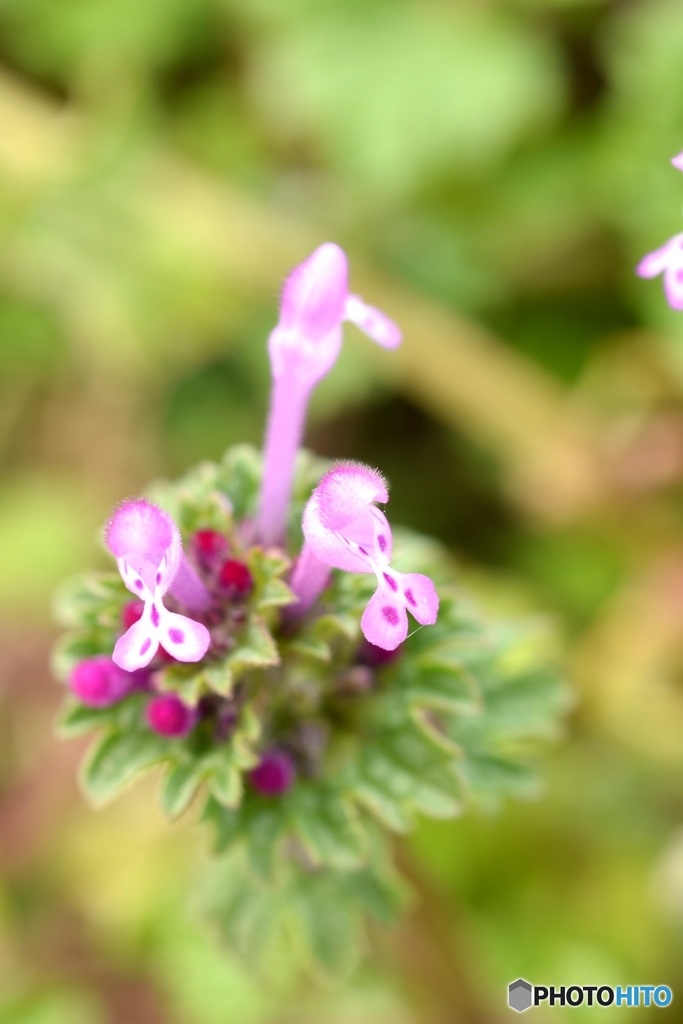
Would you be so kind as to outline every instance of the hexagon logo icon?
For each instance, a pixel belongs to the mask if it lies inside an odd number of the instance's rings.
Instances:
[[[508,989],[508,1006],[518,1012],[522,1012],[530,1008],[532,1004],[532,987],[530,983],[521,978],[509,984]]]

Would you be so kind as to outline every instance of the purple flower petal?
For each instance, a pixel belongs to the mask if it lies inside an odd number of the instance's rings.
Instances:
[[[145,667],[151,662],[157,651],[159,644],[158,631],[153,627],[147,614],[144,614],[142,619],[131,626],[123,636],[119,638],[115,646],[112,658],[116,665],[128,672],[134,672]]]
[[[439,598],[432,580],[425,575],[413,573],[411,574],[396,574],[400,590],[404,598],[407,608],[419,623],[425,625],[435,624],[438,615],[439,605]]]
[[[664,289],[668,303],[675,310],[683,310],[683,259],[679,262],[669,264],[664,273]]]
[[[376,646],[388,651],[393,651],[405,640],[408,632],[408,619],[404,604],[388,585],[384,584],[379,586],[364,611],[361,621],[361,629],[366,639]]]
[[[347,294],[348,266],[345,252],[335,243],[325,243],[319,247],[302,263],[291,272],[284,286],[281,303],[280,326],[286,330],[299,332],[309,340],[315,342],[320,340],[332,330],[339,327],[343,317]]]
[[[177,571],[182,553],[182,545],[179,531],[169,514],[144,499],[125,502],[115,510],[105,529],[105,544],[119,562],[123,560],[129,568],[141,578],[151,592],[160,587],[162,593],[166,592]],[[129,589],[135,591],[124,578]]]
[[[308,544],[319,559],[331,566],[349,571],[360,572],[373,571],[370,559],[376,556],[387,562],[391,556],[392,540],[391,529],[383,513],[373,505],[374,501],[388,501],[388,495],[385,481],[378,472],[360,464],[342,462],[325,475],[307,503],[303,519],[303,530]]]
[[[366,304],[359,296],[349,295],[346,302],[344,314],[346,320],[352,322],[370,338],[378,344],[385,348],[392,349],[398,347],[402,340],[402,334],[395,322],[374,306]]]
[[[171,613],[164,609],[159,630],[159,636],[165,650],[176,659],[183,662],[197,662],[203,658],[209,646],[211,638],[207,628],[202,624],[182,615]]]
[[[654,251],[648,254],[641,260],[636,269],[638,276],[645,278],[652,278],[663,272],[668,267],[671,257],[673,244],[676,239],[671,239],[665,245]]]

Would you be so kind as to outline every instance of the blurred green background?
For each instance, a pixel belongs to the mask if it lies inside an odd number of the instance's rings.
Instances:
[[[683,4],[670,0],[0,0],[0,1024],[482,1024],[507,1019],[506,983],[521,975],[538,984],[668,984],[683,999],[683,317],[667,309],[659,283],[634,279],[635,261],[680,229],[683,179],[667,162],[683,147]],[[490,610],[549,619],[578,694],[566,736],[549,757],[546,792],[537,803],[482,809],[454,823],[424,824],[400,851],[423,901],[400,928],[374,938],[365,967],[342,989],[271,993],[227,957],[198,923],[188,891],[204,856],[191,822],[170,827],[155,812],[154,785],[143,785],[105,812],[89,812],[75,787],[78,744],[58,744],[50,734],[60,690],[48,675],[51,591],[63,576],[100,559],[96,530],[112,502],[241,440],[260,442],[269,386],[265,344],[285,271],[328,238],[348,248],[354,288],[403,324],[406,342],[398,354],[380,353],[349,329],[342,359],[316,395],[307,441],[320,454],[356,457],[380,466],[392,482],[391,519],[440,536],[455,551],[464,578]],[[613,1020],[634,1010],[534,1010],[537,1020]],[[637,1012],[678,1020],[676,1000],[671,1009]]]

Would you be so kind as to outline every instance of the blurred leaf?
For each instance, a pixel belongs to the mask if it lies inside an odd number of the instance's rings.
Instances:
[[[173,749],[173,743],[149,730],[136,732],[132,731],[108,733],[94,743],[81,770],[80,779],[86,795],[95,806],[101,806],[115,797],[134,779],[143,772],[163,760]]]
[[[377,194],[402,192],[443,167],[479,168],[498,159],[523,136],[555,116],[560,109],[562,88],[556,54],[544,39],[528,30],[522,22],[491,8],[420,6],[402,2],[354,7],[335,4],[309,12],[309,17],[263,37],[253,76],[258,99],[277,131],[289,139],[312,133],[322,141],[335,166]]]

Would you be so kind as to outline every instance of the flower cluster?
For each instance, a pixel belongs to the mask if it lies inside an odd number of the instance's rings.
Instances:
[[[658,249],[648,254],[641,260],[636,269],[636,273],[642,278],[652,278],[664,274],[664,289],[667,300],[673,310],[683,310],[683,232],[674,236]],[[683,152],[672,158],[671,162],[678,170],[683,171]]]
[[[354,462],[325,464],[299,449],[312,388],[332,367],[340,350],[342,323],[347,319],[387,349],[400,344],[400,331],[388,317],[348,291],[346,256],[338,246],[326,243],[294,270],[284,285],[279,322],[268,340],[274,387],[263,455],[246,446],[230,449],[220,464],[203,463],[175,484],[160,484],[116,507],[103,533],[119,573],[91,575],[66,586],[57,604],[60,617],[68,628],[55,653],[55,669],[70,691],[59,727],[65,736],[97,731],[81,775],[86,793],[96,805],[110,799],[143,770],[162,764],[161,806],[174,818],[204,794],[204,818],[213,825],[218,849],[226,852],[211,909],[231,941],[251,959],[259,957],[250,920],[277,922],[278,907],[298,907],[310,954],[329,974],[346,962],[338,949],[342,934],[351,942],[367,911],[385,918],[402,904],[403,885],[391,866],[385,835],[409,828],[415,813],[452,817],[469,800],[493,801],[505,793],[527,792],[535,777],[524,758],[524,746],[543,730],[550,733],[566,698],[555,673],[529,660],[529,653],[510,655],[520,636],[482,620],[450,577],[449,558],[434,542],[392,529],[383,509],[390,495],[379,471]],[[315,899],[313,917],[301,901]]]

